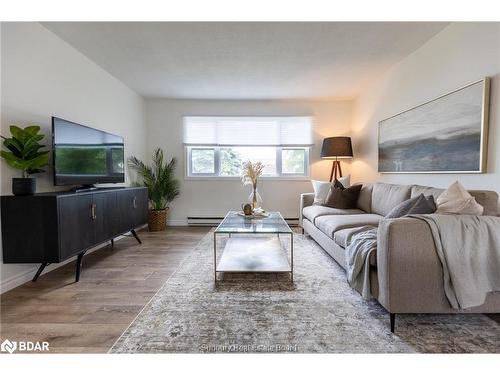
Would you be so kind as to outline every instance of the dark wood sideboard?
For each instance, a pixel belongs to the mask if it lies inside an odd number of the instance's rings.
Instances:
[[[148,204],[147,189],[143,187],[135,188],[108,188],[84,192],[58,192],[42,193],[29,196],[1,196],[1,215],[3,263],[41,263],[33,281],[37,280],[43,270],[48,264],[61,262],[77,255],[76,274],[76,282],[80,277],[82,258],[86,251],[109,240],[113,244],[114,237],[130,232],[141,243],[135,229],[147,223],[148,217]]]

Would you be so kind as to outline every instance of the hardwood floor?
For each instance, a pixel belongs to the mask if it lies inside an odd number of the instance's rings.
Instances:
[[[116,242],[113,249],[109,246],[87,255],[84,259],[82,275],[78,283],[74,283],[74,273],[75,261],[42,276],[36,283],[29,282],[0,296],[0,337],[18,341],[49,341],[51,353],[106,353],[113,344],[204,235],[208,232],[210,228],[172,227],[162,233],[138,232],[144,244],[140,246],[133,238],[128,237]],[[500,314],[490,314],[489,316],[500,323]]]
[[[134,238],[128,237],[115,242],[114,248],[106,247],[84,257],[82,273],[79,283],[74,283],[75,261],[41,276],[36,283],[29,282],[0,296],[0,337],[17,341],[48,341],[50,345],[50,352],[65,353],[105,353],[118,338],[152,297],[210,228],[180,227],[172,227],[163,233],[138,232],[144,244],[139,245]]]

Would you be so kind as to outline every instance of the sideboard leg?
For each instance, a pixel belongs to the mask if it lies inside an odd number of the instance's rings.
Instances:
[[[44,269],[49,263],[42,263],[38,269],[35,275],[32,280],[32,282],[36,282],[39,277],[43,271]]]
[[[83,257],[85,253],[86,252],[81,252],[83,253],[78,254],[77,258],[76,267],[76,271],[75,282],[78,282],[80,278],[82,261]]]
[[[395,324],[396,314],[394,313],[390,313],[390,325],[391,333],[394,333],[395,331]]]
[[[113,237],[110,241],[111,246],[113,249],[114,245],[114,241]]]
[[[142,243],[135,230],[133,229],[130,231],[131,233],[135,238],[138,242],[139,244],[143,244]]]

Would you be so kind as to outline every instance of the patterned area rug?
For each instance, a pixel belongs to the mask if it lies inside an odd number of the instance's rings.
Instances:
[[[295,270],[293,287],[285,278],[274,275],[233,275],[225,278],[214,288],[213,275],[213,236],[210,232],[197,246],[109,351],[115,353],[138,353],[177,352],[191,353],[210,352],[269,352],[386,353],[430,352],[435,353],[500,352],[500,325],[484,315],[399,315],[396,324],[396,334],[390,334],[388,313],[375,301],[365,301],[348,286],[344,270],[310,238],[300,235],[295,236]]]

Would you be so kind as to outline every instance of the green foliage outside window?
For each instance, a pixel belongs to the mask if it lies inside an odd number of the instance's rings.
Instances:
[[[303,149],[283,149],[282,160],[283,165],[282,167],[283,173],[300,174],[304,173],[304,161],[305,153]]]
[[[221,148],[221,176],[240,176],[242,173],[242,165],[243,161],[239,152],[231,148]]]
[[[214,162],[215,154],[213,149],[193,149],[191,153],[192,163],[192,172],[198,174],[211,173],[215,173],[214,166]]]

